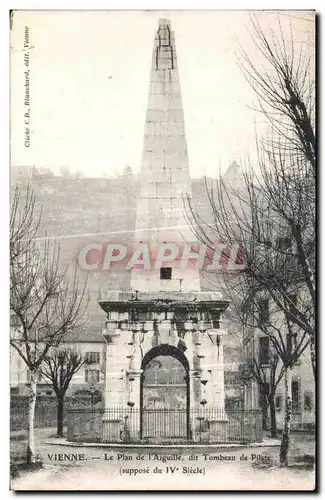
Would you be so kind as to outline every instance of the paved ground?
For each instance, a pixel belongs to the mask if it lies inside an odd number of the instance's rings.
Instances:
[[[12,490],[142,490],[157,490],[162,489],[187,490],[222,490],[226,489],[237,490],[265,490],[269,489],[280,490],[312,490],[314,486],[314,473],[308,470],[280,469],[275,464],[279,451],[278,447],[260,448],[223,449],[203,450],[189,449],[160,450],[162,449],[139,450],[87,447],[66,447],[44,444],[55,431],[47,429],[37,432],[36,447],[44,463],[44,469],[27,474],[25,473],[12,481],[11,486]],[[292,449],[295,454],[313,454],[314,442],[300,437],[294,440]],[[18,455],[25,452],[25,441],[13,441],[13,453]],[[247,455],[246,461],[240,458]],[[193,455],[199,456],[196,460]],[[166,460],[162,460],[162,454]]]

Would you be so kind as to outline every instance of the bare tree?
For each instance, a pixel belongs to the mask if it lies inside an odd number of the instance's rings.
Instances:
[[[279,352],[282,353],[282,357],[287,356],[287,334],[282,327],[282,316],[279,316],[279,310],[273,304],[270,308],[269,300],[265,300],[265,295],[252,293],[247,287],[247,283],[237,276],[227,275],[223,272],[221,281],[223,294],[231,304],[228,321],[232,334],[238,341],[241,348],[244,361],[240,366],[240,378],[245,384],[254,380],[258,384],[260,391],[260,403],[262,408],[263,422],[263,429],[265,429],[268,413],[270,411],[270,425],[271,437],[277,437],[277,427],[275,405],[275,396],[277,388],[283,378],[285,371]],[[292,363],[302,355],[308,344],[308,336],[303,333],[298,344],[296,335],[294,339],[294,352],[291,345]],[[260,334],[258,338],[267,342],[260,351],[253,330],[257,330]]]
[[[279,366],[279,357],[272,346],[269,350],[269,359],[267,363],[263,363],[259,358],[258,354],[254,354],[248,357],[244,366],[245,370],[245,379],[248,379],[256,381],[259,387],[260,393],[260,404],[262,408],[263,420],[263,430],[267,429],[268,410],[270,413],[270,433],[272,438],[277,438],[277,427],[275,401],[276,390],[284,374],[284,369],[283,365]]]
[[[77,350],[66,347],[62,347],[57,349],[51,349],[49,353],[45,358],[41,368],[41,372],[43,376],[49,383],[52,387],[56,395],[57,401],[57,437],[63,437],[64,405],[64,399],[72,378],[84,364],[84,360],[81,354]]]
[[[12,198],[11,204],[10,225],[10,267],[15,268],[16,272],[25,265],[24,258],[28,252],[30,254],[36,251],[35,244],[36,246],[35,240],[41,219],[41,211],[37,217],[35,207],[36,202],[34,193],[29,184],[27,186],[24,196],[21,195],[21,191],[18,184],[16,184]]]
[[[238,188],[222,177],[217,185],[211,187],[206,181],[206,191],[212,214],[212,221],[205,221],[193,205],[190,198],[185,199],[185,209],[194,233],[199,240],[214,250],[219,242],[223,242],[228,248],[240,243],[245,269],[233,279],[225,275],[223,281],[226,289],[231,290],[233,303],[237,293],[239,309],[243,306],[242,299],[246,296],[250,301],[248,309],[255,320],[260,300],[271,300],[277,320],[269,323],[263,331],[270,339],[283,364],[285,381],[285,415],[280,454],[280,463],[287,466],[292,405],[291,390],[291,369],[309,344],[314,376],[316,363],[315,318],[315,228],[316,206],[315,194],[316,180],[316,153],[314,123],[314,83],[311,60],[302,43],[297,49],[292,31],[289,44],[285,39],[280,19],[278,26],[278,37],[267,37],[256,19],[252,18],[252,38],[263,61],[263,66],[255,65],[243,49],[241,53],[240,62],[244,75],[258,97],[257,109],[270,125],[270,136],[256,139],[258,165],[249,164],[242,178],[242,183]],[[251,328],[264,327],[257,322],[253,322]]]
[[[66,333],[81,323],[86,304],[84,299],[85,295],[86,281],[82,286],[78,282],[76,268],[70,282],[68,278],[68,268],[61,269],[60,264],[60,250],[58,246],[45,241],[42,248],[37,244],[35,237],[40,218],[35,215],[35,197],[30,188],[27,192],[28,197],[26,202],[18,189],[15,193],[10,226],[10,306],[16,318],[16,324],[11,334],[10,343],[24,361],[30,373],[30,387],[28,417],[28,433],[27,460],[30,464],[35,461],[34,431],[34,419],[36,399],[36,386],[37,376],[46,357],[51,347],[57,347],[64,340]]]
[[[244,75],[258,97],[258,105],[256,109],[265,117],[271,126],[271,138],[261,138],[257,143],[258,161],[261,172],[261,180],[257,182],[257,174],[245,177],[251,186],[250,201],[256,201],[263,196],[264,205],[268,210],[268,217],[278,238],[273,242],[273,251],[282,236],[290,240],[291,265],[286,265],[286,275],[290,271],[290,278],[295,288],[299,281],[304,289],[309,308],[302,311],[290,302],[288,295],[284,292],[284,312],[290,314],[290,319],[310,335],[311,357],[315,375],[316,356],[315,350],[315,260],[316,180],[315,97],[314,74],[314,55],[310,56],[313,51],[302,42],[297,45],[290,20],[291,40],[286,42],[281,22],[278,15],[278,37],[268,38],[258,22],[252,16],[251,23],[252,29],[251,36],[263,59],[268,66],[266,71],[252,63],[246,52],[242,51],[240,62]],[[256,233],[258,244],[271,244],[264,230]],[[289,250],[277,245],[277,253]],[[263,218],[263,212],[257,214],[257,223]]]

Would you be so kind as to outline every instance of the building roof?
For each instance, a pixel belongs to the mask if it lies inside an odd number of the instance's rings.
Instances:
[[[80,342],[101,343],[105,343],[104,337],[103,337],[101,332],[101,328],[96,327],[92,327],[89,324],[89,328],[85,327],[81,329],[75,329],[68,333],[65,337],[65,342],[76,342],[76,343]]]
[[[224,174],[223,177],[228,180],[233,181],[238,179],[241,174],[241,168],[235,160],[233,160]]]
[[[100,343],[104,344],[105,342],[104,338],[101,331],[103,329],[97,325],[88,325],[81,328],[76,328],[66,334],[64,338],[64,343],[76,343],[80,342],[87,343]],[[12,337],[15,337],[15,330],[17,333],[18,325],[11,322],[11,325],[13,329],[12,333]],[[30,336],[30,342],[34,341],[34,331]],[[39,341],[42,342],[41,336],[39,336]]]

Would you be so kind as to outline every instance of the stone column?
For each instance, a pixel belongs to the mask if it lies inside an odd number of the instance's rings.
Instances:
[[[128,399],[127,404],[128,408],[129,426],[130,437],[133,441],[140,439],[140,391],[141,377],[143,370],[137,370],[129,369],[127,370],[128,386]]]
[[[103,419],[103,442],[119,442],[121,439],[121,432],[123,428],[124,416],[125,411],[123,410],[125,382],[125,370],[123,370],[124,360],[122,356],[123,347],[121,344],[121,332],[117,327],[119,322],[115,321],[106,321],[106,329],[102,332],[106,342],[106,369],[105,392],[105,411]]]
[[[211,365],[211,374],[213,389],[213,398],[212,405],[223,411],[224,409],[225,392],[224,387],[224,371],[223,348],[223,336],[227,333],[223,330],[214,330],[209,332],[212,343],[211,350],[212,348]]]
[[[143,355],[144,357],[147,352],[151,350],[153,346],[153,342],[154,330],[153,321],[147,321],[145,322],[144,323],[144,329],[143,340],[141,344]]]
[[[134,345],[132,354],[127,371],[128,388],[127,405],[129,408],[129,415],[128,413],[130,438],[137,441],[140,437],[140,393],[141,375],[143,371],[141,368],[142,354],[140,345],[143,332],[139,331],[133,331],[133,337]]]
[[[198,342],[197,350],[197,354],[199,358],[201,373],[200,379],[202,387],[201,399],[201,403],[203,407],[210,407],[213,403],[213,389],[211,373],[211,347],[212,349],[211,341],[207,333],[207,332],[212,326],[210,321],[200,320],[197,325],[197,332],[194,334]]]
[[[169,342],[170,330],[171,332],[172,327],[171,320],[169,319],[164,319],[159,322],[158,327],[160,338],[160,343],[163,344],[168,344]]]
[[[190,393],[190,416],[189,414],[190,422],[190,428],[192,436],[192,439],[195,443],[199,439],[200,425],[198,418],[198,413],[200,409],[201,389],[200,379],[200,375],[198,370],[192,370],[189,375]]]
[[[208,394],[210,378],[210,375],[207,370],[206,367],[209,357],[209,350],[206,345],[205,332],[198,328],[193,334],[193,338],[195,353],[195,367],[199,374],[199,380],[200,382],[198,390],[198,398],[196,406],[200,408],[204,408],[208,403]]]
[[[141,364],[142,360],[142,356],[140,344],[140,338],[141,332],[137,331],[133,332],[134,342],[133,352],[129,362],[129,366],[127,370],[128,378],[128,404],[133,402],[133,406],[139,408],[140,404],[140,376],[142,373]]]
[[[123,369],[123,360],[121,350],[121,332],[117,327],[119,322],[115,321],[107,321],[106,328],[103,332],[103,335],[106,341],[106,376],[105,399],[105,409],[123,405],[123,382],[124,378]]]
[[[226,433],[227,429],[227,415],[225,411],[225,400],[224,377],[223,345],[223,336],[227,333],[223,330],[217,329],[219,330],[210,330],[209,334],[212,343],[211,348],[211,373],[212,395],[212,406],[210,418],[210,438],[217,442],[221,442],[227,439]]]
[[[205,322],[201,321],[197,324],[197,330],[194,334],[194,341],[196,348],[196,355],[198,359],[199,367],[199,400],[196,406],[195,417],[195,431],[196,433],[194,438],[195,442],[206,442],[209,437],[209,432],[210,424],[209,420],[210,414],[209,406],[211,403],[211,374],[208,369],[209,357],[211,348],[211,344],[207,336]]]
[[[168,340],[168,344],[174,347],[177,347],[178,345],[179,338],[178,336],[178,332],[175,324],[173,324],[169,332]]]
[[[192,322],[184,322],[184,328],[185,332],[184,339],[187,349],[185,354],[189,363],[190,372],[189,373],[189,381],[190,403],[190,407],[194,408],[198,402],[198,399],[196,387],[196,383],[198,375],[198,371],[196,365],[195,367],[195,362],[194,357],[196,356],[193,336],[193,330],[192,332],[193,327]]]

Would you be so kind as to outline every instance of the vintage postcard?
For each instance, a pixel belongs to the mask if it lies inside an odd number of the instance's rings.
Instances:
[[[315,385],[317,352],[315,323],[316,295],[315,259],[316,173],[315,121],[315,11],[296,11],[40,11],[15,11],[10,14],[11,169],[10,174],[10,460],[11,490],[113,490],[312,491],[316,486],[315,439],[316,413]]]

